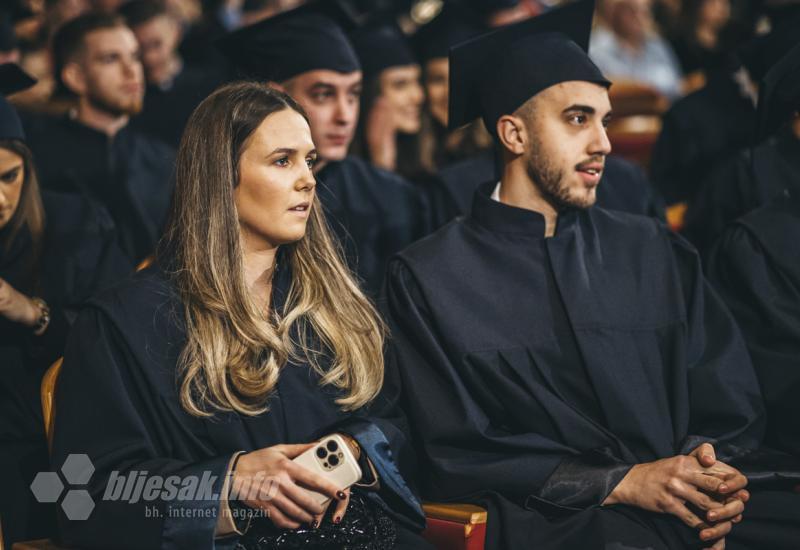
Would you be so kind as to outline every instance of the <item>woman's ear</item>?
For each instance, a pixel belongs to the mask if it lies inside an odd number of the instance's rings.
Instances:
[[[67,88],[75,94],[80,96],[85,94],[86,88],[85,76],[81,67],[76,63],[72,62],[66,64],[62,69],[60,76]]]
[[[523,155],[527,136],[525,127],[521,118],[511,115],[503,115],[498,120],[496,124],[496,130],[498,138],[503,147],[513,154],[518,155]]]

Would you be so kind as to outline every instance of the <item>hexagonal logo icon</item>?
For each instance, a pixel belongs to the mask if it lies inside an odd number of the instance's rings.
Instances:
[[[61,469],[63,475],[69,485],[84,485],[88,483],[94,471],[94,467],[87,454],[70,454],[66,459]]]
[[[38,472],[32,482],[30,487],[37,501],[41,503],[56,503],[64,488],[64,486],[56,472]]]
[[[88,491],[72,489],[68,491],[61,505],[68,520],[86,520],[91,514],[95,506],[94,502]]]

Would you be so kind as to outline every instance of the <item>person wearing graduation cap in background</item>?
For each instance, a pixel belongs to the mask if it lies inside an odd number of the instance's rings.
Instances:
[[[223,38],[218,45],[242,76],[258,80],[288,92],[308,113],[313,137],[320,159],[314,170],[320,184],[318,192],[332,228],[344,247],[349,264],[361,279],[368,295],[376,296],[383,281],[386,264],[390,256],[427,233],[430,224],[425,200],[414,186],[399,176],[373,166],[364,160],[347,154],[359,119],[359,100],[362,89],[362,74],[360,62],[342,26],[352,28],[353,21],[337,2],[318,1],[284,13],[233,33]]]
[[[0,487],[0,515],[5,543],[9,547],[13,541],[40,539],[52,535],[55,525],[52,507],[35,502],[29,487],[36,473],[49,469],[39,393],[41,378],[45,371],[63,352],[69,324],[88,297],[133,272],[135,266],[119,247],[116,231],[108,213],[99,205],[79,194],[39,190],[35,163],[40,162],[31,152],[17,112],[7,100],[0,95]],[[24,91],[36,82],[14,64],[2,64],[0,68],[0,93],[5,95]]]
[[[800,117],[797,112],[800,105],[800,44],[797,44],[768,72],[760,84],[757,125],[752,138],[755,147],[746,149],[727,162],[721,163],[710,175],[689,206],[684,234],[698,249],[704,259],[715,242],[730,223],[781,194],[786,188],[795,193],[800,192]]]
[[[495,549],[723,548],[726,539],[742,548],[795,548],[800,536],[800,496],[787,490],[800,479],[800,458],[760,449],[765,419],[762,399],[746,347],[727,309],[705,281],[694,249],[657,220],[595,207],[597,187],[610,146],[605,129],[611,109],[607,91],[609,83],[585,53],[594,3],[578,2],[467,42],[451,51],[451,124],[456,126],[480,115],[503,149],[501,182],[489,181],[476,192],[471,213],[406,249],[391,261],[385,288],[386,317],[391,333],[383,395],[374,409],[392,411],[401,406],[419,458],[419,484],[424,498],[473,502],[488,508],[487,547]]]
[[[66,115],[58,117],[28,115],[24,119],[30,147],[39,161],[42,189],[81,194],[99,203],[110,213],[119,236],[120,246],[135,264],[153,253],[163,225],[171,196],[174,150],[167,145],[130,127],[130,118],[141,110],[144,91],[144,78],[136,38],[120,16],[88,13],[70,21],[58,30],[53,40],[54,72],[62,94],[75,102],[75,108]]]
[[[448,54],[451,47],[477,35],[486,29],[479,23],[477,15],[466,9],[454,4],[445,4],[440,14],[416,32],[413,37],[413,43],[423,70],[423,79],[426,95],[426,108],[423,114],[420,142],[421,164],[427,171],[434,173],[452,163],[491,150],[491,137],[479,121],[451,132],[447,125],[448,109],[449,65]]]
[[[131,121],[134,127],[154,136],[177,149],[186,122],[196,106],[222,82],[223,78],[208,67],[201,68],[185,64],[178,48],[183,32],[180,21],[161,0],[134,0],[122,6],[120,12],[135,35],[139,44],[146,83],[143,110]]]
[[[363,78],[359,121],[351,148],[351,152],[386,170],[397,173],[412,181],[427,176],[420,163],[420,135],[422,110],[425,94],[421,84],[421,69],[402,30],[386,14],[380,19],[367,22],[349,36],[361,63]]]
[[[764,396],[768,419],[765,441],[772,447],[800,455],[800,433],[797,420],[800,416],[800,285],[800,254],[797,249],[800,238],[800,190],[788,191],[739,219],[728,227],[710,253],[708,267],[709,277],[729,307],[744,335]]]
[[[756,108],[758,97],[758,84],[769,69],[795,45],[800,37],[797,32],[800,17],[773,21],[771,33],[752,39],[730,54],[721,65],[709,73],[704,87],[675,102],[663,116],[662,127],[652,152],[650,167],[650,175],[656,187],[668,205],[692,201],[717,166],[730,160],[751,143],[756,121]]]

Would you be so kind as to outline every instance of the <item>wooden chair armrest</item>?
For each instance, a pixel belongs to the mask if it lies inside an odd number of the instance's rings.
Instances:
[[[481,507],[469,504],[449,503],[433,503],[430,502],[422,504],[426,517],[443,520],[472,525],[483,524],[487,523],[487,511]]]

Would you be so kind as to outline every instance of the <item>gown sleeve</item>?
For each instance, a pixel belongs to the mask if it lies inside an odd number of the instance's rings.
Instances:
[[[214,540],[220,502],[219,496],[231,456],[227,454],[196,461],[176,460],[168,447],[170,441],[178,441],[179,435],[166,433],[156,404],[161,398],[158,389],[148,382],[142,365],[137,364],[129,350],[130,342],[102,311],[89,307],[78,317],[68,344],[58,383],[55,402],[56,413],[51,465],[56,469],[69,460],[73,465],[91,461],[91,467],[80,466],[72,479],[80,483],[94,502],[89,517],[84,520],[70,519],[63,506],[58,507],[61,543],[82,548],[231,548],[235,539]],[[126,480],[133,476],[142,484],[141,496],[127,497]]]

